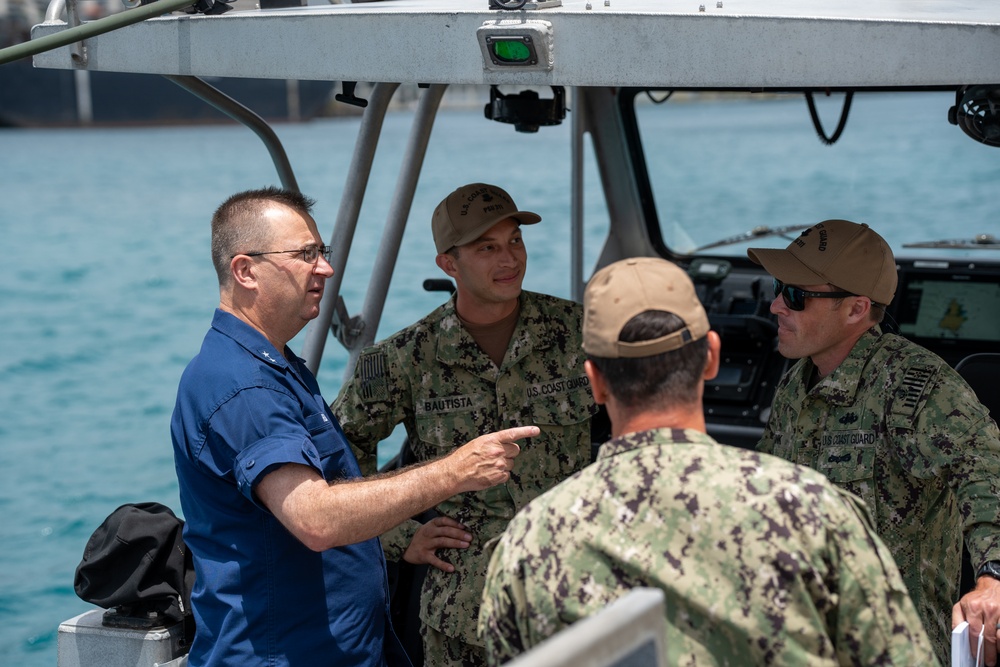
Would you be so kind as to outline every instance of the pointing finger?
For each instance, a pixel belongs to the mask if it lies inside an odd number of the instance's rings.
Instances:
[[[534,437],[540,434],[540,429],[536,426],[520,426],[496,432],[499,441],[506,443],[512,443],[517,440]]]

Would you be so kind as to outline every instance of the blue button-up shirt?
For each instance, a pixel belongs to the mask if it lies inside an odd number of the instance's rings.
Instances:
[[[171,428],[182,509],[186,522],[183,536],[193,555],[196,578],[191,600],[197,631],[189,656],[190,666],[383,665],[383,638],[389,632],[387,583],[384,559],[377,539],[318,552],[308,549],[289,532],[256,497],[254,488],[265,475],[290,462],[310,466],[329,481],[361,476],[357,464],[339,425],[321,395],[314,375],[287,348],[283,355],[258,331],[229,313],[217,310],[199,354],[190,362],[181,379]]]

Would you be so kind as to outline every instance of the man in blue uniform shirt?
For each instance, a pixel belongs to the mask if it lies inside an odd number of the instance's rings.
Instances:
[[[220,286],[220,303],[201,350],[183,373],[171,426],[182,507],[186,521],[184,534],[197,574],[191,600],[197,628],[189,659],[191,667],[268,665],[407,665],[388,620],[385,565],[377,536],[405,519],[458,493],[482,489],[507,480],[519,447],[512,441],[539,433],[536,427],[516,428],[478,438],[447,457],[399,473],[362,480],[355,459],[312,374],[286,345],[318,312],[325,282],[333,273],[311,213],[312,200],[290,191],[271,188],[235,194],[220,206],[212,219],[212,255]]]

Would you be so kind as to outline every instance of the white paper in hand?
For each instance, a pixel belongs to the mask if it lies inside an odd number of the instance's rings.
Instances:
[[[951,667],[981,667],[984,663],[983,650],[984,634],[985,626],[979,635],[977,645],[977,653],[974,657],[970,650],[968,622],[964,621],[953,629],[951,640]]]

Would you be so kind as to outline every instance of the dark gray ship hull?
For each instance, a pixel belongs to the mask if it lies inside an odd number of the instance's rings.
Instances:
[[[177,123],[210,123],[231,122],[228,117],[172,82],[159,75],[104,72],[84,72],[33,68],[29,58],[0,66],[0,127],[45,127],[155,125]],[[335,83],[327,81],[297,81],[212,77],[205,81],[243,104],[268,121],[293,121],[308,120],[325,113]]]

